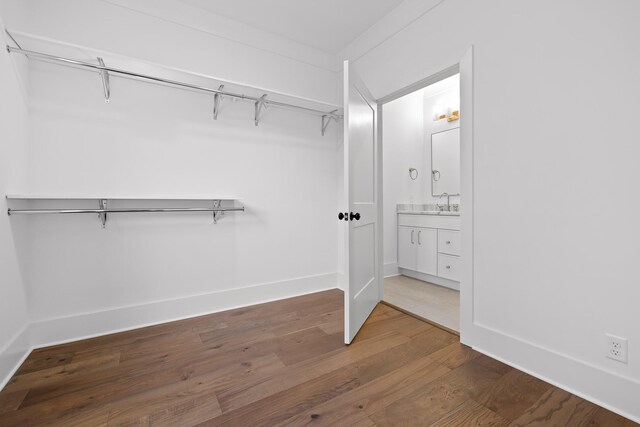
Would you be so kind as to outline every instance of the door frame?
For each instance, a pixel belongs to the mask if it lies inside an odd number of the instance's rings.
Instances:
[[[474,246],[473,221],[474,214],[473,193],[473,69],[473,46],[469,46],[457,62],[435,68],[442,70],[427,77],[377,99],[377,167],[378,171],[377,194],[378,199],[377,252],[377,260],[379,283],[379,300],[383,300],[384,271],[383,192],[383,108],[384,104],[416,91],[458,73],[460,74],[460,140],[461,148],[460,153],[461,173],[460,186],[461,236],[462,240],[461,255],[460,300],[460,341],[464,344],[471,344],[474,318],[473,308],[474,288],[473,262],[474,258],[473,250]]]

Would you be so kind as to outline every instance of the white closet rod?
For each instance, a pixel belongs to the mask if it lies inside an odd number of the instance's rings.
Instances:
[[[9,216],[17,214],[92,214],[115,213],[143,213],[180,212],[245,212],[245,207],[215,207],[211,208],[189,207],[183,208],[126,208],[92,209],[6,209]]]
[[[118,213],[169,213],[192,212],[209,212],[213,213],[213,221],[216,225],[219,218],[227,212],[245,212],[245,206],[235,207],[221,207],[222,200],[213,200],[213,207],[190,207],[168,208],[107,208],[107,199],[99,199],[99,208],[95,209],[15,209],[9,208],[6,213],[10,216],[20,214],[98,214],[100,220],[104,229],[107,219],[107,214]]]
[[[6,48],[8,53],[20,53],[30,58],[34,58],[82,67],[99,71],[103,79],[103,83],[105,87],[105,98],[108,102],[109,94],[109,88],[108,73],[113,73],[145,80],[152,82],[190,89],[208,93],[218,96],[227,96],[233,98],[255,102],[256,111],[255,122],[258,123],[260,110],[265,106],[272,106],[296,110],[322,117],[322,135],[331,120],[338,120],[342,118],[335,110],[328,112],[277,101],[265,100],[266,95],[259,97],[248,96],[243,94],[239,94],[221,90],[222,86],[218,89],[214,89],[183,82],[138,73],[116,68],[105,66],[100,57],[98,58],[99,64],[95,64],[23,49],[7,45]],[[217,110],[215,114],[217,117]]]

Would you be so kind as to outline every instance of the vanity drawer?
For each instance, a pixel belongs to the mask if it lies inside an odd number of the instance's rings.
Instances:
[[[461,243],[460,238],[460,232],[458,231],[438,229],[438,252],[440,253],[459,256]]]
[[[456,281],[460,281],[460,257],[443,254],[438,254],[438,276],[448,279]]]

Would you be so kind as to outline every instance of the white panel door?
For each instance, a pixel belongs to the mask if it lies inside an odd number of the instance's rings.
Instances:
[[[345,342],[349,345],[380,299],[379,267],[377,237],[377,173],[376,102],[346,60],[344,66],[344,161],[345,193],[349,211],[348,232],[346,237],[345,266],[346,270],[345,297]]]
[[[411,227],[399,226],[398,229],[398,267],[411,270],[416,270],[417,266],[416,229]]]
[[[438,230],[431,228],[417,228],[416,231],[417,255],[417,266],[416,270],[422,273],[433,275],[437,275],[438,259]]]

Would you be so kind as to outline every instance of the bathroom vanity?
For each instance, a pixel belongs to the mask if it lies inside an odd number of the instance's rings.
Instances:
[[[460,251],[461,247],[460,234],[460,219],[459,212],[438,210],[437,206],[427,205],[398,205],[397,217],[398,231],[398,262],[399,272],[404,275],[450,288],[459,290],[460,270]]]

